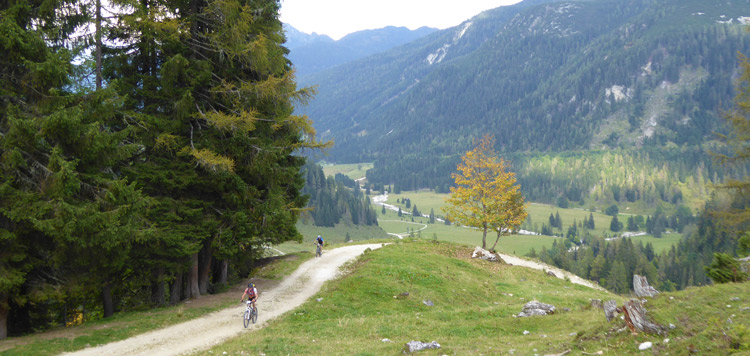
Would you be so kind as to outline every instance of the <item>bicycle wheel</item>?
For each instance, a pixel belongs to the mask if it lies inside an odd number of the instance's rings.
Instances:
[[[244,314],[243,321],[244,327],[247,328],[250,322],[251,315],[249,310],[246,310]]]
[[[255,324],[257,321],[258,315],[257,308],[253,308],[253,310],[251,316],[253,324]]]

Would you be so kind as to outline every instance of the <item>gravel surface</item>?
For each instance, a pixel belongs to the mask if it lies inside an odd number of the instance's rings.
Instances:
[[[138,335],[128,339],[63,355],[90,355],[177,355],[197,352],[218,344],[227,339],[251,330],[262,328],[265,322],[295,308],[317,293],[325,282],[336,277],[342,265],[360,255],[368,248],[378,249],[383,244],[369,244],[367,245],[353,245],[325,251],[322,257],[307,261],[277,286],[267,291],[260,291],[257,305],[259,312],[258,323],[244,329],[242,319],[245,308],[243,304],[237,303],[237,306],[225,309],[194,320]]]

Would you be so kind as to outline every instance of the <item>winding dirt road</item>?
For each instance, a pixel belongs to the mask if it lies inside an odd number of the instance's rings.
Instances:
[[[88,348],[77,352],[64,354],[80,356],[89,355],[178,355],[203,350],[248,330],[261,328],[265,322],[299,306],[319,291],[323,283],[336,277],[342,265],[360,255],[368,248],[378,249],[383,244],[368,244],[347,246],[324,252],[322,257],[307,261],[276,287],[267,291],[260,291],[258,302],[259,316],[258,323],[247,329],[243,329],[242,318],[245,307],[239,303],[236,307],[228,308],[203,317],[132,337],[128,339],[92,348]]]

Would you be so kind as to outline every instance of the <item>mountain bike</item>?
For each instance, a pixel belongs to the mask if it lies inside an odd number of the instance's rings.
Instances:
[[[322,255],[322,249],[320,244],[316,243],[316,257],[321,257]]]
[[[246,308],[243,319],[243,323],[245,328],[247,328],[250,323],[251,320],[253,324],[257,322],[258,313],[257,308],[253,306],[251,301],[247,301],[246,304]]]

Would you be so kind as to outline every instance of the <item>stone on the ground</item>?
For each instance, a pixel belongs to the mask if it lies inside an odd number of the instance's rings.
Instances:
[[[482,249],[482,248],[477,246],[472,254],[472,258],[477,258],[493,262],[500,262],[502,261],[498,255],[486,250]]]
[[[590,299],[590,304],[592,308],[594,308],[603,309],[604,307],[603,303],[601,299]]]
[[[551,271],[547,271],[546,274],[553,277],[557,277],[555,273]]]
[[[532,301],[525,304],[522,311],[517,315],[520,317],[527,317],[537,315],[547,315],[554,314],[556,308],[552,305],[543,303],[536,301]]]
[[[420,341],[411,341],[407,343],[404,348],[404,351],[411,353],[420,351],[428,349],[438,349],[442,346],[435,341],[429,343],[425,343]]]
[[[434,304],[431,300],[423,300],[423,303],[427,306],[431,307],[435,305]]]
[[[650,349],[652,346],[653,345],[652,342],[644,342],[639,345],[639,350],[643,351],[644,350]]]

